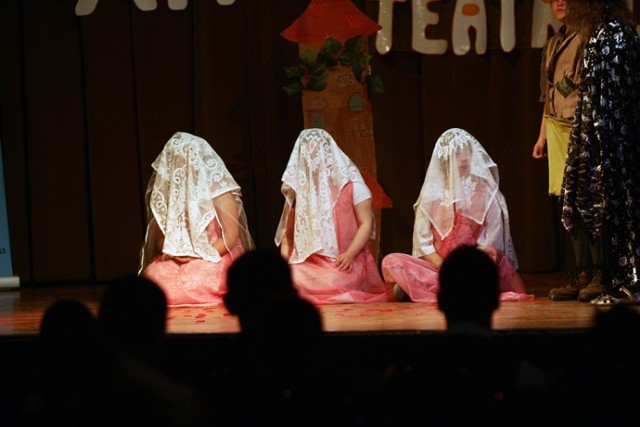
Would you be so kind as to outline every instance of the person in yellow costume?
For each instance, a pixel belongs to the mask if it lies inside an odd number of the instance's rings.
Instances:
[[[538,159],[548,158],[549,168],[549,195],[560,196],[571,130],[578,98],[578,90],[582,65],[583,41],[575,28],[570,28],[565,24],[567,9],[565,0],[552,0],[550,3],[553,14],[563,24],[547,42],[543,51],[541,65],[541,97],[544,107],[539,136],[533,148],[533,158]],[[571,234],[572,247],[575,260],[575,270],[569,272],[565,284],[550,291],[549,298],[558,301],[572,300],[589,301],[604,292],[600,282],[599,260],[601,251],[598,245],[589,241],[585,227],[580,227]],[[574,263],[565,260],[565,268]]]

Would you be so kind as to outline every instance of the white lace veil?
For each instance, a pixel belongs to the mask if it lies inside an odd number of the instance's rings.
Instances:
[[[349,182],[358,182],[366,186],[358,169],[348,156],[342,151],[329,133],[324,130],[312,128],[303,130],[296,141],[282,179],[281,191],[285,198],[285,204],[275,238],[275,243],[279,246],[286,232],[288,216],[295,201],[294,249],[290,260],[291,264],[302,262],[313,253],[318,253],[335,259],[339,253],[333,211],[343,187]]]
[[[141,273],[152,258],[161,252],[173,256],[189,256],[217,262],[222,258],[210,243],[206,230],[211,221],[219,217],[215,209],[220,209],[214,201],[216,197],[228,192],[233,195],[237,212],[238,238],[245,251],[251,249],[253,245],[242,203],[240,188],[227,169],[223,161],[208,143],[202,138],[183,132],[179,132],[174,134],[152,164],[154,170],[146,191],[148,227],[141,256]],[[223,240],[227,249],[231,250],[238,242],[227,242]],[[224,239],[224,233],[219,237]]]
[[[419,197],[414,206],[417,224],[421,216],[425,216],[443,239],[450,233],[454,224],[455,212],[479,224],[484,224],[487,214],[493,203],[497,203],[501,211],[502,223],[500,230],[489,243],[504,252],[517,269],[518,264],[510,234],[508,209],[503,195],[499,190],[499,176],[497,166],[476,138],[463,129],[454,128],[446,131],[437,140]]]

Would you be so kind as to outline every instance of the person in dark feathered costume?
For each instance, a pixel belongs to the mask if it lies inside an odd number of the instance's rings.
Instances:
[[[600,241],[602,246],[602,281],[606,293],[593,300],[592,304],[608,304],[637,299],[640,284],[637,277],[640,261],[640,38],[637,33],[634,20],[625,0],[567,0],[568,12],[567,18],[575,28],[581,28],[585,43],[583,71],[562,188],[563,205],[562,222],[569,233],[584,225],[591,238]]]

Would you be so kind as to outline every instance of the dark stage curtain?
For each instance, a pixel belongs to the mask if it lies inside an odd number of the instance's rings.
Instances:
[[[251,230],[258,247],[271,247],[283,203],[279,183],[291,149],[303,123],[300,97],[289,97],[282,89],[287,82],[283,67],[297,63],[298,46],[279,36],[307,7],[307,0],[236,0],[232,6],[220,6],[216,0],[190,0],[186,11],[171,11],[163,0],[154,11],[141,12],[131,0],[100,0],[94,13],[81,18],[74,15],[76,0],[3,0],[0,4],[0,139],[3,145],[6,189],[14,272],[26,283],[78,282],[96,283],[136,270],[145,227],[144,193],[151,171],[151,163],[174,131],[187,131],[206,138],[223,159],[242,188]],[[559,243],[562,234],[547,187],[547,164],[530,157],[538,133],[542,106],[538,101],[540,52],[519,39],[516,48],[507,54],[496,46],[498,24],[490,21],[489,50],[484,54],[424,56],[410,49],[411,2],[395,4],[394,46],[386,56],[375,52],[374,37],[369,38],[374,70],[380,74],[387,92],[372,95],[379,182],[393,201],[393,208],[383,210],[381,227],[381,253],[410,252],[413,221],[412,205],[417,198],[435,140],[444,129],[461,126],[476,136],[499,165],[502,189],[509,205],[513,238],[523,272],[552,271],[560,267]],[[377,21],[378,1],[354,0],[354,4]],[[433,2],[432,9],[442,11],[441,24],[433,34],[447,30],[447,2]],[[533,0],[516,1],[516,15],[528,18]],[[493,17],[501,2],[486,1]]]

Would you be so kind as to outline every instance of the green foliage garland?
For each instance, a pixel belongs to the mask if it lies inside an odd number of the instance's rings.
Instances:
[[[328,37],[316,56],[309,48],[300,57],[300,64],[284,68],[286,75],[292,81],[283,88],[289,96],[300,94],[303,90],[322,91],[327,87],[328,83],[327,69],[333,68],[339,64],[351,67],[356,78],[359,83],[363,83],[363,76],[365,70],[364,82],[371,90],[377,93],[383,93],[384,89],[381,79],[377,74],[371,72],[370,63],[372,56],[364,50],[364,36],[355,36],[345,41],[344,47],[338,40]]]

